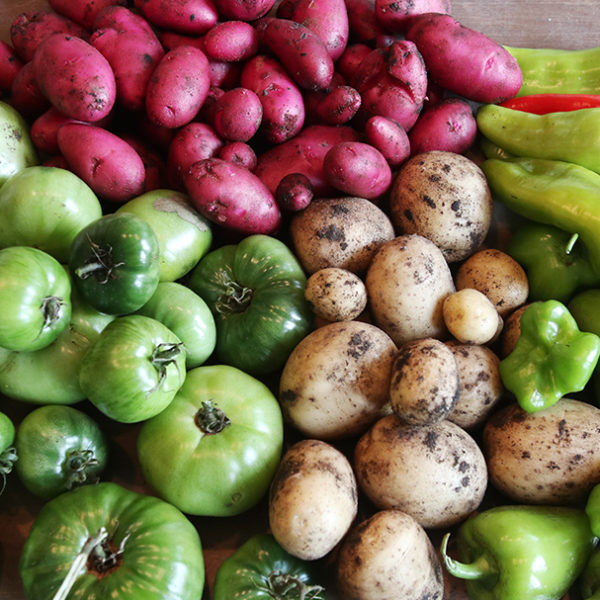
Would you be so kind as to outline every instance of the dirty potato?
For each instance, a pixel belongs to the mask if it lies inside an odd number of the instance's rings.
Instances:
[[[448,262],[464,260],[480,247],[489,230],[492,216],[492,197],[485,175],[478,165],[464,155],[443,151],[429,151],[414,156],[403,165],[394,180],[390,190],[390,213],[392,221],[398,231],[422,235],[432,240],[440,249]]]
[[[269,496],[269,524],[276,541],[289,553],[304,560],[316,560],[330,552],[348,531],[357,513],[358,502],[357,485],[350,462],[338,449],[320,440],[306,439],[293,445],[283,456],[270,487]]]

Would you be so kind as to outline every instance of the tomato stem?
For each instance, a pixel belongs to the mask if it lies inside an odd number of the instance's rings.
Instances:
[[[7,475],[13,470],[14,464],[18,458],[16,448],[11,446],[3,451],[0,455],[0,477],[2,481],[0,489],[0,495],[3,493],[6,486]]]
[[[173,343],[165,342],[157,345],[154,349],[151,356],[151,362],[157,371],[158,373],[158,381],[156,386],[151,391],[151,393],[160,387],[164,381],[167,375],[167,368],[173,363],[177,369],[178,367],[176,360],[183,350],[183,343],[181,342]]]
[[[195,416],[195,424],[206,434],[215,434],[220,432],[228,426],[230,425],[231,421],[222,410],[217,407],[210,400],[202,402],[201,408],[197,412]]]
[[[253,294],[252,288],[244,286],[234,280],[228,278],[225,282],[225,290],[218,298],[215,304],[215,309],[221,314],[225,315],[244,312],[251,302]]]
[[[98,465],[98,461],[94,455],[93,451],[88,449],[84,450],[77,449],[68,451],[64,467],[67,472],[67,478],[64,486],[69,490],[87,482],[88,478],[88,468]]]
[[[308,585],[296,576],[276,570],[269,573],[269,575],[262,578],[262,582],[257,584],[258,589],[268,594],[268,597],[279,600],[291,599],[298,600],[310,600],[316,598],[320,593],[324,591],[324,587],[317,585]]]
[[[43,330],[53,325],[60,317],[60,313],[61,307],[65,304],[63,298],[55,296],[47,296],[42,301],[40,308],[43,315],[43,322],[41,330]]]
[[[75,274],[81,279],[85,279],[93,275],[100,284],[106,284],[113,276],[113,271],[126,263],[122,262],[115,262],[112,253],[112,246],[108,245],[104,248],[88,237],[88,240],[92,254],[82,265],[73,270]]]

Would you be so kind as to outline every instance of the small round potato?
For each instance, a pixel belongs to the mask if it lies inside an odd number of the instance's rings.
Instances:
[[[497,407],[503,396],[504,388],[499,371],[499,357],[488,346],[468,344],[463,344],[454,340],[447,342],[447,346],[453,354],[457,362],[459,377],[459,393],[458,400],[448,419],[468,431],[473,430],[482,426],[493,409]]]
[[[359,440],[355,448],[354,461],[355,471],[359,487],[379,509],[397,509],[408,513],[426,528],[449,527],[463,520],[481,504],[487,485],[487,468],[483,454],[476,442],[467,432],[449,420],[426,426],[409,425],[395,415],[388,415],[378,420]]]
[[[304,210],[295,213],[290,223],[290,233],[296,254],[307,273],[311,274],[320,269],[328,267],[337,267],[346,269],[358,275],[365,272],[374,254],[383,243],[392,239],[395,234],[393,226],[387,214],[372,202],[364,198],[356,197],[314,199]]]
[[[474,344],[485,344],[496,338],[502,327],[502,320],[493,304],[485,294],[473,288],[464,288],[446,297],[443,303],[443,319],[448,330],[459,342]]]
[[[276,541],[289,553],[304,560],[315,560],[324,556],[336,546],[349,529],[357,514],[358,500],[357,485],[350,462],[338,449],[320,440],[304,439],[287,450],[272,481],[269,493],[269,524]]]
[[[286,421],[308,437],[326,440],[346,438],[361,434],[382,414],[388,403],[389,381],[392,361],[397,349],[390,337],[375,325],[358,321],[342,321],[327,324],[311,332],[293,349],[282,370],[279,386],[279,400]]]
[[[485,175],[478,165],[464,155],[451,152],[435,150],[421,153],[414,156],[401,167],[391,186],[390,197],[390,213],[393,224],[399,231],[422,235],[432,240],[440,249],[448,262],[464,260],[481,246],[489,230],[492,216],[492,197]]]
[[[459,268],[456,275],[455,283],[458,290],[466,288],[475,288],[487,296],[495,306],[499,315],[503,318],[527,301],[529,290],[528,279],[526,273],[519,263],[506,253],[497,249],[485,249],[477,252],[468,258]]]
[[[327,321],[344,321],[356,319],[365,310],[367,303],[367,295],[366,288],[361,278],[348,270],[334,267],[329,267],[313,273],[308,279],[305,286],[305,297],[316,316]]]
[[[377,512],[351,529],[340,547],[337,562],[336,579],[340,597],[347,600],[442,600],[444,589],[443,573],[438,556],[426,532],[413,517],[399,510],[383,510]]]
[[[436,423],[448,417],[457,402],[459,394],[459,375],[458,366],[453,353],[442,341],[431,338],[425,338],[401,345],[392,364],[392,371],[390,381],[390,405],[395,414],[408,424],[421,425]]]

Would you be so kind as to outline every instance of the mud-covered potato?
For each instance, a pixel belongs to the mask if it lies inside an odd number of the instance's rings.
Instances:
[[[319,440],[305,439],[295,444],[286,451],[272,481],[269,493],[269,524],[276,541],[289,553],[304,560],[315,560],[324,556],[336,546],[349,529],[356,516],[358,504],[357,484],[350,462],[340,451],[333,446]]]
[[[279,386],[279,398],[283,414],[287,422],[300,431],[306,437],[327,440],[346,438],[363,433],[372,423],[382,415],[387,404],[391,364],[397,348],[389,336],[375,325],[358,321],[341,321],[327,324],[311,332],[293,349],[282,370]]]
[[[483,450],[488,463],[490,483],[508,497],[517,502],[533,504],[571,504],[583,501],[594,485],[600,483],[600,447],[597,442],[600,432],[600,409],[588,403],[568,398],[563,398],[555,404],[541,411],[527,413],[515,402],[495,412],[486,423],[483,430]]]
[[[452,152],[434,150],[415,155],[401,167],[390,188],[390,213],[392,221],[398,231],[422,235],[432,240],[441,250],[448,263],[464,260],[480,247],[489,230],[492,214],[492,197],[484,174],[477,164],[463,155]]]
[[[426,532],[413,517],[399,510],[382,510],[356,525],[351,529],[340,547],[336,569],[337,588],[345,600],[388,600],[392,599],[413,600],[442,600],[444,590],[442,569],[436,552]]]
[[[322,268],[331,267],[343,268],[357,274],[365,272],[374,254],[381,245],[394,237],[394,228],[387,214],[370,200],[358,197],[343,197],[339,198],[316,198],[305,209],[294,214],[290,224],[290,232],[295,251],[305,270],[310,274]]]
[[[402,510],[412,516],[425,528],[449,527],[463,520],[481,504],[488,481],[485,459],[476,441],[462,428],[448,420],[425,426],[407,424],[394,415],[387,415],[376,422],[359,440],[355,448],[354,465],[359,487],[378,508]]]

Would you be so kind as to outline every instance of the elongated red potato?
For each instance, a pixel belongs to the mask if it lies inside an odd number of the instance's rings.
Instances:
[[[54,34],[43,41],[38,47],[32,60],[34,77],[41,92],[58,110],[71,118],[88,122],[95,122],[107,116],[113,108],[116,98],[116,80],[110,64],[100,52],[85,40],[71,35]]]
[[[214,0],[219,14],[229,20],[254,21],[266,15],[274,6],[276,0]]]
[[[127,0],[48,0],[48,4],[58,13],[70,19],[76,23],[89,30],[95,29],[95,20],[97,16],[104,8],[112,6],[127,6]]]
[[[170,0],[166,2],[162,0],[134,0],[134,7],[152,24],[160,28],[188,35],[201,35],[205,33],[218,22],[219,15],[212,0]]]
[[[355,116],[359,109],[361,104],[361,97],[358,91],[350,86],[337,86],[322,99],[316,106],[316,113],[320,120],[327,125],[340,125],[348,122]]]
[[[185,187],[196,209],[209,220],[223,227],[250,234],[258,233],[271,234],[278,230],[281,222],[281,214],[274,197],[265,185],[254,174],[244,167],[219,158],[210,158],[195,162],[188,170],[184,177]]]
[[[76,123],[67,123],[59,128],[57,136],[59,149],[66,160],[71,170],[89,185],[100,198],[115,202],[124,202],[143,192],[146,174],[142,159],[132,146],[116,135],[105,129],[92,125]]]
[[[396,122],[382,116],[376,115],[367,120],[364,128],[366,140],[373,146],[379,150],[386,159],[391,168],[396,168],[409,158],[411,152],[409,136],[403,128]]]
[[[414,18],[422,14],[429,13],[434,13],[451,14],[452,8],[450,0],[375,0],[375,11],[377,20],[386,30],[399,33],[405,32],[410,26]]]

